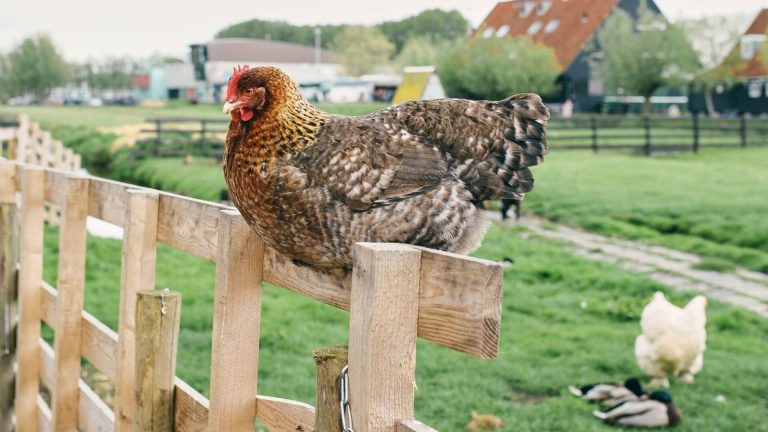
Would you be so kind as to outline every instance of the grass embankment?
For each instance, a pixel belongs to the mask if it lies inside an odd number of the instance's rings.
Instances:
[[[418,343],[416,417],[443,431],[463,431],[473,412],[497,415],[505,422],[507,431],[570,431],[619,430],[602,426],[590,414],[593,407],[567,394],[565,385],[640,375],[633,357],[633,341],[639,331],[639,313],[654,291],[666,289],[647,279],[606,264],[587,261],[569,253],[558,244],[536,238],[521,239],[522,231],[494,227],[477,255],[494,260],[511,255],[516,263],[505,270],[500,359],[483,362],[424,341]],[[767,320],[713,301],[708,312],[708,345],[704,368],[693,385],[673,383],[671,391],[686,416],[679,431],[708,431],[765,430],[765,376],[768,370]],[[314,403],[314,368],[311,353],[316,347],[347,342],[349,314],[268,285],[263,298],[259,393]],[[205,394],[208,390],[215,265],[161,245],[158,250],[157,287],[181,291],[183,298],[181,329],[177,374]],[[119,300],[120,241],[88,238],[85,308],[111,327],[116,329]],[[45,279],[55,281],[57,231],[48,229],[45,240]],[[679,305],[692,295],[668,294]],[[721,393],[728,401],[718,404],[714,398]]]
[[[579,226],[605,234],[641,240],[699,254],[708,258],[707,267],[726,268],[737,264],[757,271],[768,272],[768,171],[768,148],[753,149],[709,150],[697,155],[690,154],[652,158],[630,157],[613,154],[594,154],[583,152],[555,152],[547,157],[544,164],[535,168],[536,188],[526,199],[525,206],[528,210],[555,220]]]

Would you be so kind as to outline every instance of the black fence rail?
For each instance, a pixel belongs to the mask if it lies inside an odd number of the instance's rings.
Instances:
[[[595,152],[607,150],[627,151],[631,153],[649,155],[661,153],[688,151],[697,152],[706,147],[744,147],[768,145],[768,118],[713,118],[694,116],[672,118],[668,117],[596,116],[578,116],[571,118],[553,118],[548,124],[548,143],[553,150],[591,150]],[[154,128],[141,130],[142,134],[132,152],[132,157],[177,157],[190,155],[222,158],[229,119],[148,118],[146,122],[154,124]]]
[[[141,135],[131,153],[134,158],[147,157],[174,157],[190,155],[203,156],[221,158],[223,154],[225,137],[230,120],[223,119],[219,120],[206,119],[172,118],[148,118],[145,122],[154,124],[154,128],[141,130]]]
[[[768,120],[761,118],[713,118],[694,116],[672,118],[668,117],[587,116],[581,116],[568,119],[553,118],[548,125],[548,141],[551,148],[559,150],[591,150],[595,152],[603,150],[619,150],[648,155],[659,153],[687,151],[697,152],[705,147],[743,147],[768,145]]]

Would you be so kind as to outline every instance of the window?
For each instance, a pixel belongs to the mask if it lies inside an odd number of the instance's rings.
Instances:
[[[506,36],[510,29],[510,26],[505,24],[501,26],[496,33],[497,38],[498,37],[501,37]]]
[[[490,38],[493,34],[495,30],[494,27],[489,27],[485,29],[482,35],[483,38]]]
[[[756,54],[758,50],[760,45],[766,41],[766,35],[752,34],[743,36],[741,43],[741,53],[742,59],[748,60],[753,58]]]
[[[540,16],[544,15],[550,8],[552,3],[552,2],[547,0],[540,3],[537,8],[537,14]]]
[[[549,21],[544,30],[547,33],[551,33],[556,30],[559,25],[559,21],[558,19],[554,19],[554,20]]]
[[[541,28],[543,24],[542,23],[541,21],[536,21],[528,28],[527,32],[529,35],[533,35],[537,33]]]
[[[526,0],[521,4],[520,9],[520,17],[526,17],[530,14],[533,9],[534,5],[533,1],[530,1]]]
[[[748,94],[750,98],[759,98],[761,95],[763,86],[761,81],[750,81],[748,84]]]

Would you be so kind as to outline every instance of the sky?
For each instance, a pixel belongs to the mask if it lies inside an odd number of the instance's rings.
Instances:
[[[0,52],[8,52],[25,37],[37,33],[48,33],[68,61],[79,61],[114,56],[146,57],[156,53],[184,57],[189,44],[205,42],[226,26],[250,19],[284,20],[296,24],[318,24],[331,23],[372,24],[387,20],[398,20],[430,8],[457,9],[475,26],[481,23],[497,2],[496,0],[389,0],[383,1],[349,0],[231,0],[200,2],[184,0],[3,0],[0,9]],[[762,7],[768,7],[768,0],[655,0],[665,15],[673,21],[685,17],[741,14],[744,28]]]

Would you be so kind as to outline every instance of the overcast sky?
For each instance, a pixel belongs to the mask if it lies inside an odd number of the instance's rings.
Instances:
[[[1,0],[0,13],[0,52],[7,52],[28,35],[41,32],[49,34],[68,60],[128,55],[142,57],[157,53],[185,56],[189,43],[204,42],[212,38],[217,31],[231,24],[254,18],[273,20],[283,20],[298,24],[344,23],[371,24],[386,20],[397,20],[430,8],[457,9],[475,25],[480,23],[498,1],[494,0],[388,0],[380,1],[350,0],[226,0],[218,1],[158,0]],[[655,0],[660,8],[672,20],[690,16],[740,14],[744,16],[744,26],[763,7],[768,7],[768,0]]]

